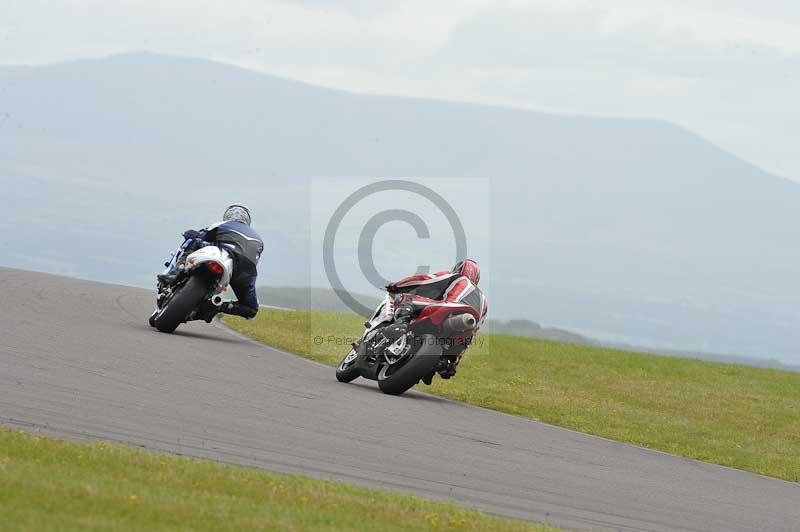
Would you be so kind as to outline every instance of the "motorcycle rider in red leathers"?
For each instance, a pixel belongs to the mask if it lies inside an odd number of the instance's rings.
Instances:
[[[488,309],[487,299],[478,287],[480,279],[480,269],[476,261],[468,258],[457,263],[451,270],[438,272],[434,274],[418,274],[407,277],[386,286],[386,290],[391,294],[399,294],[395,312],[395,323],[387,333],[394,338],[406,333],[408,324],[413,316],[433,300],[469,305],[476,309],[480,317],[476,328],[476,332],[484,322]],[[460,353],[453,363],[439,370],[441,377],[448,379],[456,374],[456,368],[462,359]],[[426,384],[430,384],[433,374],[423,379]]]

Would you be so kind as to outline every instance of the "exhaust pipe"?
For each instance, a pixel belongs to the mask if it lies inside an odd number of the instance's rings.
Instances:
[[[474,329],[477,323],[474,317],[470,314],[465,313],[450,317],[445,320],[442,325],[442,330],[447,334],[459,333]]]
[[[218,295],[214,295],[211,299],[212,304],[213,304],[218,307],[222,305],[223,301],[223,297],[221,295],[217,294]]]

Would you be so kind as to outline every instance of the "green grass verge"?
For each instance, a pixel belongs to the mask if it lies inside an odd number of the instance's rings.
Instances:
[[[456,378],[446,381],[435,379],[432,387],[419,386],[430,393],[485,407],[671,453],[793,481],[800,481],[800,373],[635,353],[505,335],[479,335],[480,340],[466,355]],[[349,349],[345,340],[330,339],[361,336],[363,318],[347,313],[262,310],[255,320],[225,319],[233,328],[273,346],[335,366]]]
[[[451,504],[356,487],[345,483],[324,481],[297,476],[266,473],[258,470],[150,452],[130,447],[102,442],[74,443],[0,428],[0,529],[5,530],[406,530],[455,530],[540,531],[557,529],[489,516]]]

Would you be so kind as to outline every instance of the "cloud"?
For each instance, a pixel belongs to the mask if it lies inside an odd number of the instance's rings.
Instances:
[[[745,0],[619,0],[599,4],[578,0],[459,0],[384,2],[361,0],[228,0],[175,0],[164,2],[85,0],[29,0],[6,5],[0,23],[0,63],[41,63],[134,50],[142,50],[212,58],[271,73],[350,90],[466,100],[564,112],[648,117],[675,121],[770,170],[800,178],[800,162],[793,139],[800,137],[795,98],[800,86],[800,4],[794,0],[766,0],[756,3]]]
[[[800,71],[800,54],[787,53],[773,46],[743,41],[711,42],[704,40],[691,29],[671,26],[660,15],[648,14],[618,22],[610,10],[592,7],[584,9],[555,10],[527,9],[498,9],[486,10],[462,21],[452,32],[443,57],[474,67],[492,68],[498,66],[560,70],[580,68],[610,68],[612,74],[628,70],[633,74],[644,75],[658,74],[680,78],[746,81],[750,84],[781,85]]]
[[[775,172],[800,178],[800,162],[792,139],[800,136],[797,114],[796,94],[800,92],[800,55],[797,34],[790,38],[778,32],[774,35],[747,33],[754,26],[740,23],[741,12],[718,12],[714,24],[697,25],[713,2],[701,2],[699,10],[678,14],[649,3],[647,12],[637,8],[615,9],[575,3],[568,5],[540,2],[536,6],[508,4],[501,8],[484,9],[460,20],[451,32],[448,42],[436,53],[435,62],[448,66],[452,75],[461,70],[466,92],[473,94],[493,94],[496,98],[521,105],[562,112],[664,118],[684,125],[728,149]],[[782,27],[780,22],[768,19],[769,27]],[[673,7],[679,2],[660,2]]]

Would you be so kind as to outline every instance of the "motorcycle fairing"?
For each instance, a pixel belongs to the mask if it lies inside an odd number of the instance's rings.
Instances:
[[[221,293],[226,290],[231,278],[233,270],[233,259],[228,251],[216,246],[206,246],[190,254],[186,260],[186,272],[191,271],[210,262],[216,262],[222,269],[222,274],[219,278],[219,283],[214,293]]]

